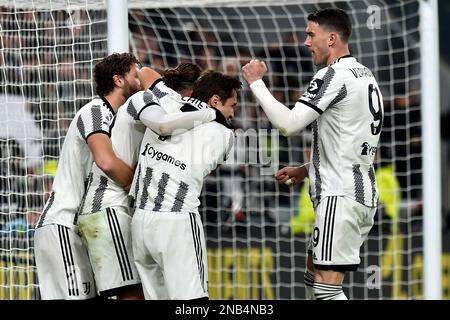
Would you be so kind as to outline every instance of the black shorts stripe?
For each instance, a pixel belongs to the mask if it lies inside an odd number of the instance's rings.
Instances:
[[[125,246],[124,246],[122,234],[120,228],[117,221],[117,217],[114,217],[115,213],[109,208],[106,209],[107,214],[107,218],[111,234],[113,241],[116,254],[119,264],[121,270],[122,280],[124,281],[132,279],[132,275],[131,268],[126,260],[128,259]]]
[[[69,230],[68,228],[64,228],[65,238],[66,236],[67,242],[69,255],[71,263],[72,272],[74,280],[75,290],[75,295],[79,296],[79,290],[78,286],[77,273],[75,266],[75,262],[73,257],[73,253],[69,236]]]
[[[333,203],[332,209],[329,210],[332,210],[331,234],[330,239],[329,251],[328,260],[331,261],[332,259],[333,238],[334,232],[335,214],[336,214],[337,202],[338,197],[334,196],[333,199],[335,201],[331,202]]]
[[[120,226],[116,211],[113,209],[111,209],[112,213],[112,219],[117,227],[120,243],[124,253],[124,263],[126,267],[129,272],[130,276],[129,280],[131,280],[134,278],[130,261],[125,243],[122,231],[120,227]]]
[[[70,272],[69,263],[66,252],[67,248],[65,244],[65,239],[62,233],[63,232],[62,227],[63,226],[58,225],[58,233],[61,251],[66,275],[66,279],[68,291],[68,295],[71,296],[73,295],[73,286],[71,280]]]
[[[125,267],[123,264],[122,257],[121,259],[121,254],[114,226],[112,225],[110,210],[108,207],[106,210],[108,223],[113,241],[114,246],[116,254],[119,264],[121,272],[122,278],[124,280],[125,280],[127,276],[126,274]]]
[[[327,213],[328,218],[327,229],[326,239],[325,252],[325,259],[323,260],[328,261],[329,259],[329,253],[331,245],[330,242],[331,224],[332,218],[332,214],[334,202],[334,197],[329,197],[330,207]]]
[[[61,249],[65,267],[67,284],[69,296],[79,296],[79,291],[76,270],[69,236],[68,232],[68,228],[64,227],[65,226],[58,225],[58,231]]]
[[[189,213],[190,217],[191,228],[193,237],[195,251],[196,253],[197,262],[201,284],[204,292],[206,292],[205,283],[204,279],[205,279],[204,275],[205,269],[204,271],[203,256],[200,234],[200,230],[196,222],[195,215],[193,212]]]
[[[323,252],[322,255],[324,257],[323,261],[331,261],[332,250],[333,234],[334,224],[336,205],[337,197],[333,196],[328,198],[327,209],[327,226],[326,231],[325,252],[325,256]],[[329,202],[329,206],[328,208],[328,204]]]
[[[326,237],[327,233],[329,216],[330,199],[328,196],[327,201],[327,205],[326,209],[324,222],[323,227],[322,241],[321,260],[323,261],[325,258],[325,253],[327,249]]]

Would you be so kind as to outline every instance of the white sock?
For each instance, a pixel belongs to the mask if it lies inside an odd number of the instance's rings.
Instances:
[[[310,271],[307,267],[306,270],[304,274],[304,283],[306,291],[306,299],[309,300],[316,300],[314,294],[313,288],[314,282],[314,272]]]
[[[344,293],[342,289],[342,285],[335,285],[319,283],[315,282],[313,286],[314,296],[315,296],[317,300],[348,300]]]

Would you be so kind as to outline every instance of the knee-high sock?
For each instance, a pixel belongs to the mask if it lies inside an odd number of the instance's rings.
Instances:
[[[311,271],[307,268],[304,274],[304,283],[306,291],[306,299],[309,300],[316,300],[314,294],[313,288],[314,282],[314,272]]]
[[[342,289],[342,285],[335,285],[319,283],[315,282],[313,286],[314,295],[317,300],[348,300],[344,293]]]

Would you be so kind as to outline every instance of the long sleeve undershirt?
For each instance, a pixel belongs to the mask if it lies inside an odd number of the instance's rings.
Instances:
[[[216,112],[211,108],[205,108],[198,111],[174,113],[167,113],[160,105],[152,105],[143,110],[140,115],[140,120],[149,128],[158,134],[164,136],[175,134],[173,133],[179,134],[198,125],[212,121],[216,118]],[[176,129],[181,129],[175,132]]]
[[[271,123],[280,130],[283,135],[290,136],[299,132],[319,117],[319,113],[301,102],[297,102],[292,110],[288,108],[273,97],[262,80],[257,80],[250,85],[250,87],[257,100],[263,109]]]

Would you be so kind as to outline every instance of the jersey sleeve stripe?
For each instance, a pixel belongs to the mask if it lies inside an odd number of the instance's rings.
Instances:
[[[102,112],[100,108],[100,106],[93,106],[91,109],[92,122],[93,126],[93,131],[101,130],[102,128]]]
[[[302,103],[316,111],[317,113],[321,114],[324,112],[321,109],[314,105],[302,99],[301,99],[297,101],[301,103]]]
[[[101,133],[105,134],[109,137],[111,136],[110,132],[108,132],[104,130],[97,130],[99,131],[94,131],[88,134],[85,139],[87,143],[88,138],[92,135],[97,133]]]
[[[152,103],[147,104],[143,107],[141,109],[137,114],[137,118],[135,119],[139,120],[140,118],[140,114],[143,113],[141,112],[147,108],[147,107],[152,106],[154,105],[159,106],[159,104],[155,102],[150,102]]]
[[[78,117],[77,123],[77,127],[79,132],[83,138],[84,139],[86,140],[85,133],[85,126],[83,121],[81,117],[82,116]]]

